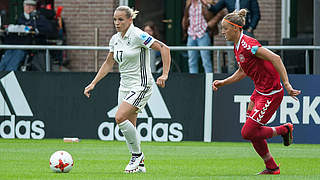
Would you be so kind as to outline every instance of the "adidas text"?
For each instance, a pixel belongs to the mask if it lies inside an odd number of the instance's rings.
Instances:
[[[137,130],[140,135],[140,140],[143,141],[152,141],[152,139],[155,141],[160,141],[164,142],[169,141],[177,142],[182,141],[183,137],[183,128],[182,124],[178,123],[157,123],[152,126],[152,119],[150,116],[147,123],[144,122],[137,125]],[[121,135],[120,134],[119,127],[112,122],[105,122],[101,123],[98,129],[98,137],[102,140],[114,140],[116,137],[116,140],[124,141],[126,139]],[[143,133],[145,135],[142,135],[142,132],[146,132],[147,133]]]
[[[5,120],[1,122],[0,123],[0,136],[3,138],[16,138],[14,137],[21,139],[28,139],[32,138],[33,139],[43,139],[45,136],[44,126],[44,122],[39,120],[36,120],[32,122],[30,121],[21,120],[17,122],[16,121],[16,116],[12,115],[11,115],[9,120]]]

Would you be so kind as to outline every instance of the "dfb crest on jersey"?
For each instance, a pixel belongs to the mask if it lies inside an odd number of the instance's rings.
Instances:
[[[240,62],[243,63],[245,60],[245,58],[243,54],[240,54],[239,57]]]
[[[130,46],[131,42],[131,38],[128,38],[127,45],[128,46]]]

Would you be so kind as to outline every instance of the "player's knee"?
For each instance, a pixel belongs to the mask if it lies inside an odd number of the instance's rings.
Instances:
[[[118,124],[124,121],[125,120],[127,119],[122,115],[117,113],[115,117],[115,120],[117,124]]]

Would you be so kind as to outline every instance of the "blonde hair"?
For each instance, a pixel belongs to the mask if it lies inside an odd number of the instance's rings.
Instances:
[[[132,17],[132,19],[135,19],[139,12],[140,11],[134,10],[131,8],[127,6],[120,6],[118,7],[117,7],[115,11],[124,11],[126,13],[126,17],[128,18]]]
[[[224,19],[229,21],[241,27],[243,27],[245,24],[246,15],[248,11],[247,9],[240,9],[239,11],[235,10],[234,12],[227,14],[224,18]]]

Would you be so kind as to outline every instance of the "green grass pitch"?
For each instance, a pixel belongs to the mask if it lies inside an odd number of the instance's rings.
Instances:
[[[178,143],[168,142],[164,143],[160,142],[142,142],[142,148],[146,156],[145,161],[147,172],[146,174],[125,174],[123,171],[130,158],[125,142],[92,140],[83,140],[78,143],[64,143],[62,139],[30,140],[4,139],[0,139],[0,180],[11,179],[72,179],[76,180],[85,179],[236,179],[295,179],[299,180],[304,179],[320,179],[320,145],[314,145],[294,144],[286,148],[281,144],[269,144],[269,147],[277,163],[281,163],[281,174],[277,175],[257,176],[256,173],[264,169],[264,163],[256,153],[250,143],[227,143],[215,142],[211,143],[197,142],[182,142]],[[53,173],[49,167],[49,159],[52,153],[58,150],[64,150],[69,152],[73,157],[75,163],[73,168],[70,173]]]

